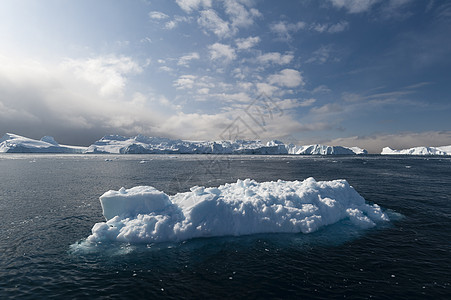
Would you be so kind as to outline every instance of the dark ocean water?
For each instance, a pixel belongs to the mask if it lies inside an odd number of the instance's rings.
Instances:
[[[121,155],[36,155],[0,154],[0,299],[104,298],[113,299],[139,298],[192,299],[219,298],[307,298],[330,299],[336,298],[381,299],[451,299],[451,158],[395,157],[370,156],[362,157],[237,156],[195,155]],[[379,204],[393,218],[389,225],[361,231],[343,223],[330,226],[311,234],[265,234],[248,236],[199,239],[176,243],[144,245],[115,244],[103,245],[89,252],[78,249],[77,244],[89,235],[93,224],[104,221],[98,197],[108,190],[141,185],[151,185],[170,194],[188,191],[193,185],[214,186],[246,178],[262,181],[285,180],[302,180],[311,176],[318,180],[346,179],[367,201]]]

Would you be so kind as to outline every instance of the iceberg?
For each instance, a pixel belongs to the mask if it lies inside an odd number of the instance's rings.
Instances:
[[[369,204],[345,180],[317,181],[311,177],[303,181],[285,181],[257,182],[251,179],[239,180],[235,183],[227,183],[218,187],[207,188],[199,186],[192,187],[189,192],[179,193],[171,196],[150,186],[139,186],[128,189],[122,188],[118,191],[110,190],[99,197],[106,222],[96,223],[92,228],[92,232],[83,243],[94,244],[105,242],[147,243],[174,242],[197,238],[224,236],[237,236],[261,233],[312,233],[326,226],[345,220],[353,226],[365,229],[390,221],[388,217],[377,204]]]
[[[40,140],[36,140],[10,133],[6,133],[0,140],[0,153],[83,153],[86,151],[86,147],[73,146],[63,145],[58,144],[53,137],[49,136],[45,136]]]
[[[139,135],[132,137],[126,137],[118,135],[106,135],[88,147],[83,147],[63,145],[58,144],[52,136],[45,136],[40,140],[35,140],[11,133],[6,133],[0,141],[0,152],[29,153],[66,153],[111,154],[242,154],[265,155],[360,155],[368,154],[366,150],[356,147],[329,146],[316,144],[317,145],[299,146],[291,144],[287,145],[280,141],[274,140],[264,143],[259,140],[233,140],[211,141],[190,141],[157,137],[150,137]]]
[[[366,150],[358,147],[351,147],[351,148],[339,146],[329,146],[316,144],[316,145],[299,146],[291,145],[290,144],[288,154],[311,155],[361,155],[368,154]]]
[[[174,140],[166,138],[148,137],[141,135],[133,137],[125,137],[117,135],[107,135],[86,149],[86,153],[103,153],[126,154],[262,154],[273,155],[288,154],[311,155],[346,155],[367,154],[366,150],[356,147],[349,148],[338,146],[313,145],[305,146],[285,145],[282,141],[273,140],[265,144],[261,140],[207,141],[194,141]]]
[[[424,156],[429,155],[433,155],[444,156],[451,155],[451,144],[450,146],[432,147],[415,147],[407,149],[397,150],[392,149],[389,147],[384,147],[382,150],[381,155],[422,155]]]

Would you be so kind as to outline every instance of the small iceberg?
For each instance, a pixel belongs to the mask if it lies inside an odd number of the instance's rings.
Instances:
[[[191,188],[189,192],[175,194],[171,196],[150,186],[139,186],[128,189],[122,188],[118,191],[111,190],[101,195],[100,200],[106,222],[96,223],[92,229],[92,234],[82,243],[93,244],[107,242],[145,243],[168,242],[176,242],[195,238],[225,236],[237,236],[261,233],[311,233],[342,220],[348,220],[354,226],[364,229],[373,227],[380,223],[385,223],[389,221],[388,217],[377,204],[370,204],[351,187],[346,180],[316,181],[313,177],[302,181],[276,181],[259,183],[251,179],[239,180],[237,182],[209,188],[196,186]]]

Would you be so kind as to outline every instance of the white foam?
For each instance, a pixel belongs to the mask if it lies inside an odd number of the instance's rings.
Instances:
[[[122,188],[118,191],[108,191],[100,197],[103,213],[107,221],[95,224],[92,229],[92,234],[87,238],[86,243],[96,243],[106,241],[117,241],[133,243],[144,243],[178,241],[201,237],[226,236],[235,236],[262,233],[274,233],[278,232],[293,233],[311,233],[325,226],[347,219],[358,228],[373,228],[377,223],[390,221],[388,217],[377,204],[368,204],[345,180],[323,181],[316,182],[312,177],[302,181],[257,182],[249,179],[239,180],[235,183],[222,185],[216,188],[192,187],[191,191],[170,196],[150,186],[140,186],[129,189]]]

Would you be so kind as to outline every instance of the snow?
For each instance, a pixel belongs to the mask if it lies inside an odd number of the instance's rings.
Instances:
[[[345,147],[337,146],[313,145],[305,146],[286,145],[282,142],[277,140],[273,140],[265,144],[261,140],[207,141],[195,141],[173,140],[167,138],[147,137],[140,135],[133,137],[126,137],[115,135],[108,135],[96,142],[87,149],[87,153],[143,154],[147,153],[160,154],[259,154],[269,154],[273,155],[286,154],[317,155],[344,155],[367,154],[366,150],[356,147],[349,148]]]
[[[109,191],[103,194],[100,199],[106,222],[97,223],[93,226],[91,235],[86,239],[86,243],[96,243],[108,241],[117,241],[131,243],[145,243],[188,240],[193,238],[221,236],[236,236],[260,233],[312,233],[323,227],[344,220],[359,228],[370,228],[379,223],[388,222],[389,218],[377,204],[368,204],[345,180],[317,181],[311,177],[303,181],[276,181],[259,183],[251,179],[239,180],[235,183],[208,188],[196,186],[191,188],[189,192],[181,193],[171,196],[150,186],[139,186],[128,189],[122,188],[118,191]]]
[[[440,155],[442,156],[451,155],[451,146],[443,146],[439,147],[416,147],[407,149],[397,150],[392,149],[389,147],[384,147],[382,150],[381,154],[384,155]]]
[[[81,147],[64,145],[60,145],[56,142],[54,138],[50,136],[45,136],[40,140],[36,140],[10,133],[6,133],[0,140],[0,153],[4,152],[11,153],[83,153],[86,149],[86,147]]]

